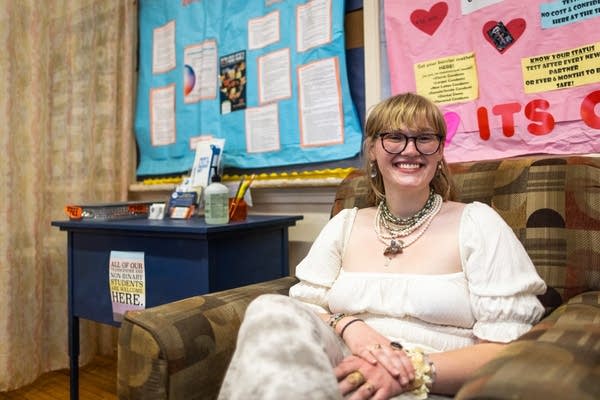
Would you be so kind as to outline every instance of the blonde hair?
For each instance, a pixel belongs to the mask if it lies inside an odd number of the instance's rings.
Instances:
[[[442,136],[442,147],[446,137],[446,124],[441,110],[430,100],[422,96],[412,93],[405,93],[393,96],[375,105],[368,114],[365,126],[365,138],[363,142],[363,151],[365,163],[365,170],[369,178],[370,188],[368,195],[369,203],[375,205],[385,197],[385,190],[382,178],[375,163],[370,161],[368,155],[369,149],[374,145],[379,133],[393,131],[401,128],[417,132],[432,129]],[[443,156],[438,171],[430,183],[430,187],[437,193],[441,195],[444,201],[454,199],[455,195],[448,166]],[[373,168],[377,171],[376,177],[371,177]]]

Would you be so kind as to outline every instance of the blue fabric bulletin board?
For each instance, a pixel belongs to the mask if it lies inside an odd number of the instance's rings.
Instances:
[[[226,140],[221,166],[235,168],[261,168],[342,160],[356,156],[360,151],[362,136],[361,126],[351,98],[346,69],[344,34],[344,1],[332,0],[178,0],[141,0],[139,12],[140,28],[140,59],[135,124],[135,132],[139,150],[138,176],[175,174],[190,170],[193,165],[196,141],[212,137]],[[307,145],[303,144],[299,99],[299,69],[323,60],[334,60],[337,72],[342,132],[337,141]],[[258,59],[278,51],[289,51],[289,69],[290,95],[272,102],[260,101]],[[246,114],[255,109],[276,104],[278,129],[277,143],[267,151],[249,151]],[[214,69],[215,96],[201,97],[188,101],[193,89],[193,76],[203,73],[186,65],[186,56],[192,48],[212,49],[216,52],[217,65]],[[330,41],[299,51],[298,18],[312,17],[305,12],[310,4],[328,8],[331,24]],[[233,100],[224,113],[222,96],[224,63],[236,64],[236,57],[243,62],[245,79],[241,106]],[[173,110],[173,118],[159,121],[162,127],[170,124],[173,135],[168,139],[156,140],[152,132],[154,114],[152,94],[164,90],[173,99],[166,102]],[[249,46],[249,21],[263,21],[271,17],[278,19],[278,40],[259,48]],[[174,52],[171,67],[156,70],[156,39],[166,29],[173,30]]]

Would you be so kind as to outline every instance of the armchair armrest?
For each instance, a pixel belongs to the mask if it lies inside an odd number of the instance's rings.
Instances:
[[[221,383],[235,347],[239,327],[247,305],[259,295],[269,293],[288,294],[290,287],[298,281],[291,276],[275,280],[189,298],[140,311],[131,311],[125,314],[119,333],[117,377],[117,390],[119,399],[170,400],[212,399],[217,397]]]
[[[597,399],[600,392],[600,386],[598,378],[598,363],[600,359],[600,333],[598,321],[600,321],[600,291],[588,291],[573,298],[541,321],[522,337],[508,345],[496,358],[480,368],[470,380],[465,383],[455,398],[459,400],[507,399],[579,399]]]

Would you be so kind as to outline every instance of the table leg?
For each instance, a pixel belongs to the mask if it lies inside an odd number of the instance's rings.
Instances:
[[[70,369],[70,400],[79,400],[79,368],[78,364],[79,354],[79,318],[71,315],[69,318],[69,347]]]

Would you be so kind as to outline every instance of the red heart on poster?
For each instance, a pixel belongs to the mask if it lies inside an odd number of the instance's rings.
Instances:
[[[498,49],[499,52],[502,53],[510,47],[518,40],[525,30],[526,26],[526,21],[521,18],[516,18],[504,25],[514,40],[502,49]],[[491,29],[498,25],[498,21],[488,21],[483,25],[482,32],[485,39],[495,48],[497,48],[496,45],[488,33]]]
[[[446,2],[439,2],[432,6],[429,11],[421,9],[417,9],[411,13],[410,18],[411,21],[415,27],[431,36],[442,23],[448,12],[448,6]]]

